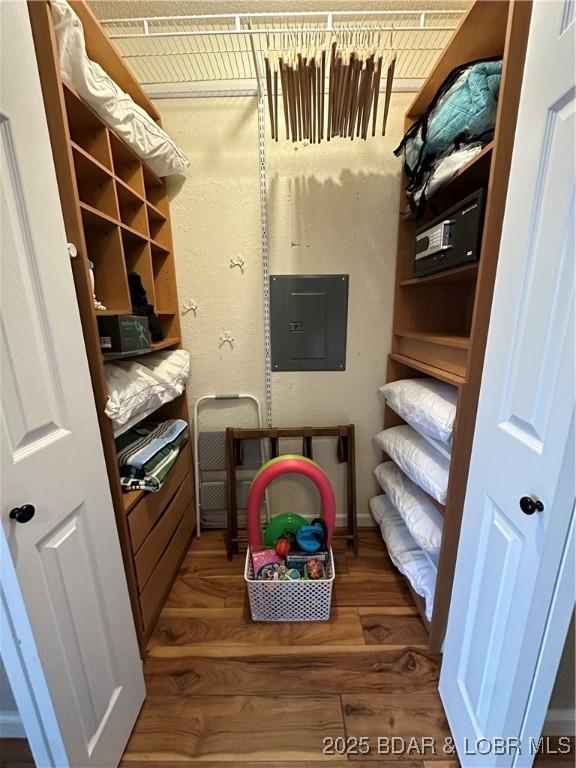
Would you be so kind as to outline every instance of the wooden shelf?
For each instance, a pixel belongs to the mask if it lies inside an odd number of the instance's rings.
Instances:
[[[490,142],[474,157],[470,161],[460,168],[456,174],[436,191],[431,197],[427,199],[428,213],[422,221],[417,222],[418,227],[425,226],[427,220],[436,216],[430,212],[430,208],[436,207],[442,210],[448,208],[459,200],[478,189],[487,186],[488,182],[493,151],[494,142]],[[400,215],[403,221],[414,221],[414,215],[409,208],[402,211]]]
[[[170,255],[170,249],[158,242],[150,238],[150,243],[153,253],[155,252],[161,255]]]
[[[394,332],[396,336],[412,339],[430,344],[448,347],[453,347],[463,349],[468,349],[470,345],[470,338],[468,335],[453,333],[430,332],[422,331],[408,331],[400,330]]]
[[[116,219],[86,203],[80,201],[79,203],[82,214],[83,221],[85,226],[95,228],[107,228],[112,225],[119,226],[120,222]]]
[[[451,178],[447,185],[447,186],[457,182],[458,179],[466,175],[471,175],[474,171],[478,171],[479,166],[490,165],[492,155],[494,147],[494,141],[491,141],[482,148],[480,152],[459,169],[455,176]]]
[[[178,337],[168,337],[162,341],[151,344],[150,352],[158,351],[179,345],[182,340]]]
[[[473,1],[405,115],[404,130],[408,130],[427,109],[450,73],[469,62],[502,57],[502,69],[494,138],[428,199],[423,217],[417,222],[409,210],[406,216],[406,192],[401,192],[396,273],[394,331],[387,369],[388,383],[424,374],[458,388],[458,405],[455,416],[451,464],[432,619],[431,623],[424,622],[430,631],[430,651],[441,652],[448,617],[477,407],[500,243],[526,48],[530,24],[530,3]],[[484,216],[479,262],[422,277],[413,274],[415,232],[478,189],[484,190]],[[384,429],[397,425],[399,417],[387,406],[384,415]],[[414,601],[422,615],[423,601],[414,594]]]
[[[141,242],[147,243],[150,242],[149,237],[136,229],[127,224],[123,222],[118,222],[123,231],[125,235],[129,238],[133,238]]]
[[[399,283],[400,287],[436,284],[452,284],[464,282],[471,282],[475,280],[478,273],[478,262],[464,265],[433,274],[420,277],[416,277],[402,280]]]
[[[146,202],[144,197],[140,194],[131,186],[119,176],[115,175],[115,179],[119,195],[124,192],[130,195],[135,199],[136,199],[140,202]]]
[[[460,387],[466,383],[466,378],[449,372],[423,362],[398,353],[389,354],[391,359],[403,365],[426,374],[431,377],[455,386]]]
[[[78,257],[71,262],[107,470],[135,626],[142,654],[179,564],[185,553],[192,531],[192,525],[182,533],[167,555],[162,555],[162,570],[157,566],[152,574],[157,594],[144,600],[140,594],[134,548],[126,513],[146,496],[155,505],[158,519],[170,513],[171,497],[168,486],[163,494],[147,494],[141,490],[122,494],[112,421],[105,416],[108,392],[105,363],[180,347],[180,315],[173,256],[171,250],[170,210],[166,186],[77,94],[62,81],[53,19],[48,0],[38,0],[28,6],[64,221],[69,240],[78,244]],[[149,302],[164,309],[174,307],[174,313],[160,316],[159,321],[165,339],[142,353],[107,357],[103,355],[95,318],[132,313],[127,271],[139,272],[143,280]],[[75,0],[74,9],[82,24],[89,54],[127,94],[161,126],[160,115],[139,85],[93,15],[86,0]],[[188,420],[187,401],[184,394],[158,411],[158,419],[177,417]],[[86,272],[90,260],[94,266],[95,295],[108,309],[95,310],[92,288]],[[181,480],[190,475],[192,467],[190,448],[183,460]],[[193,485],[190,481],[188,511],[193,507]]]
[[[83,147],[71,140],[71,145],[74,153],[80,156],[89,164],[93,165],[95,169],[112,177],[113,175],[112,171],[91,154]]]
[[[102,357],[105,362],[113,362],[136,357],[142,357],[152,353],[180,345],[181,341],[180,337],[168,337],[161,341],[150,344],[150,347],[146,350],[140,350],[132,352],[121,353],[117,354],[113,353],[110,354],[102,353]],[[124,312],[120,312],[116,313],[112,312],[111,314],[128,314]]]
[[[154,205],[148,200],[146,202],[147,204],[149,216],[152,220],[162,222],[167,220],[167,217]]]
[[[144,237],[149,238],[148,220],[145,202],[126,185],[121,185],[117,183],[116,187],[120,212],[121,220],[123,224],[138,232]]]
[[[112,132],[110,132],[110,139],[114,170],[116,177],[121,180],[122,184],[139,196],[142,200],[145,192],[144,183],[144,179],[141,162],[130,148],[117,136]]]
[[[95,310],[96,316],[109,316],[124,315],[128,315],[132,314],[132,310],[121,310],[107,309],[105,310]]]

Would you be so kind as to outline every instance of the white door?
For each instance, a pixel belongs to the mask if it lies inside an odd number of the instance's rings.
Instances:
[[[574,2],[536,0],[533,10],[484,371],[440,685],[441,695],[463,766],[531,766],[529,738],[539,738],[574,599],[574,544],[570,532],[574,514],[574,460],[575,338],[574,334],[575,120]],[[522,738],[521,755],[513,743],[499,748],[496,738]]]
[[[146,693],[102,450],[67,248],[26,2],[1,2],[0,186],[2,195],[1,220],[1,438],[2,460],[1,536],[6,538],[43,669],[29,665],[27,675],[44,675],[70,766],[117,766]],[[12,618],[18,616],[17,594],[3,583],[2,594]],[[36,513],[27,523],[11,519],[11,510],[32,504]],[[16,670],[7,669],[17,701],[26,702]],[[30,509],[19,510],[25,519]],[[25,642],[16,636],[16,645]]]

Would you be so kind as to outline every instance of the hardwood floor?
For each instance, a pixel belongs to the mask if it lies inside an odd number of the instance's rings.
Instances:
[[[252,623],[245,602],[242,556],[227,562],[222,534],[209,533],[194,541],[149,644],[145,667],[148,696],[122,759],[122,768],[219,768],[224,764],[247,768],[340,768],[344,763],[367,762],[367,768],[460,768],[457,759],[442,752],[444,741],[450,734],[438,692],[438,659],[427,651],[427,635],[402,579],[389,561],[378,534],[363,530],[359,558],[340,549],[336,553],[337,572],[332,619],[325,623],[277,624]],[[0,768],[31,768],[34,764],[25,741],[0,740]],[[369,754],[322,755],[324,737],[347,739],[366,737],[371,748]],[[540,768],[565,768],[573,765],[573,759],[541,755],[534,764]],[[408,748],[404,754],[384,754],[386,743],[377,740],[384,737],[402,739]],[[423,743],[410,746],[411,737],[435,739],[439,754],[417,754]]]
[[[208,533],[192,544],[150,641],[145,666],[148,697],[124,755],[123,768],[192,766],[214,768],[225,763],[257,768],[311,768],[318,763],[328,767],[368,759],[371,768],[456,768],[444,755],[378,755],[378,737],[434,737],[440,746],[450,734],[438,694],[438,658],[426,651],[427,635],[403,580],[390,563],[379,535],[374,531],[362,531],[359,558],[339,547],[336,553],[336,577],[331,621],[293,624],[252,623],[249,614],[243,577],[243,556],[227,562],[222,533]],[[323,754],[323,738],[348,739],[367,736],[371,749],[367,755]]]
[[[4,738],[0,738],[0,768],[33,768],[35,765],[33,757],[26,739]]]

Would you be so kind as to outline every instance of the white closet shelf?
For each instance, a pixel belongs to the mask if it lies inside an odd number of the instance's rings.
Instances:
[[[436,62],[466,10],[466,2],[459,8],[405,10],[402,0],[393,0],[389,9],[380,11],[321,11],[191,15],[111,18],[101,19],[101,23],[142,86],[155,96],[168,95],[167,89],[179,86],[184,93],[192,86],[201,86],[202,95],[224,95],[219,86],[229,95],[246,95],[247,86],[255,87],[258,66],[261,75],[264,70],[264,57],[268,49],[287,49],[295,44],[313,46],[335,35],[343,39],[352,35],[362,35],[366,42],[378,39],[397,52],[396,87],[401,90],[417,90]]]

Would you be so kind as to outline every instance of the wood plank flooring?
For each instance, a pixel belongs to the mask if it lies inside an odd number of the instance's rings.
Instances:
[[[250,619],[243,576],[243,556],[227,562],[222,533],[207,533],[192,544],[150,641],[144,666],[148,696],[124,755],[123,768],[192,766],[210,768],[228,763],[247,768],[309,768],[368,760],[371,768],[430,768],[455,768],[456,763],[445,763],[446,755],[380,755],[377,749],[378,736],[429,736],[442,743],[450,734],[438,694],[438,658],[427,651],[427,636],[403,579],[390,563],[379,535],[373,531],[362,531],[359,558],[337,547],[332,619],[328,622],[287,624],[254,623]],[[368,737],[371,749],[368,754],[323,754],[323,738],[347,739]]]
[[[441,750],[450,733],[437,690],[439,673],[438,658],[427,651],[427,635],[403,579],[391,565],[378,533],[362,530],[359,558],[339,547],[335,553],[336,578],[331,621],[293,624],[254,623],[250,620],[243,577],[243,556],[227,562],[222,533],[206,533],[192,544],[148,646],[145,668],[148,696],[124,755],[122,768],[218,768],[224,764],[247,768],[339,768],[345,763],[366,762],[368,768],[460,768],[457,759]],[[366,737],[371,748],[368,754],[323,754],[323,738],[344,739]],[[420,755],[413,746],[403,754],[382,754],[386,744],[377,745],[380,737],[403,739],[409,747],[411,737],[435,739],[438,754],[428,748]],[[542,756],[534,764],[540,768],[565,768],[573,762]]]
[[[367,768],[460,768],[457,759],[440,751],[449,731],[438,692],[438,658],[427,651],[427,635],[403,581],[389,561],[378,534],[362,530],[359,558],[339,548],[336,554],[336,579],[332,619],[325,623],[278,624],[252,623],[248,613],[243,576],[243,556],[227,562],[222,534],[212,532],[193,542],[148,646],[145,668],[148,696],[122,759],[122,768],[219,768],[225,764],[248,768],[341,768],[344,763],[366,762]],[[378,738],[435,738],[440,754],[379,754]],[[0,767],[29,768],[34,765],[25,741],[0,741]],[[366,737],[371,748],[369,754],[323,754],[323,738],[344,739]],[[542,755],[534,764],[540,768],[567,768],[574,760]]]

